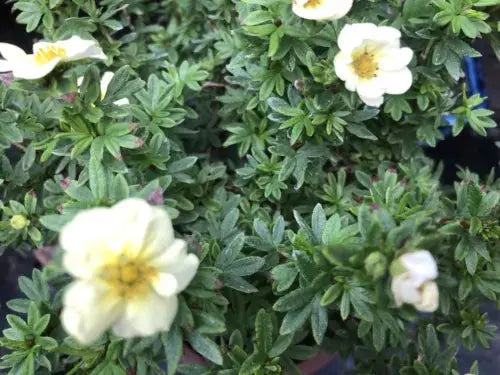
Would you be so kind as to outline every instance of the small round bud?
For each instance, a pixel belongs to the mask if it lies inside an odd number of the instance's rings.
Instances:
[[[387,260],[385,256],[380,252],[373,252],[365,259],[364,264],[366,272],[370,275],[375,279],[381,278],[385,274],[387,266]]]
[[[11,227],[16,230],[21,230],[25,228],[25,227],[29,225],[29,220],[25,217],[23,215],[17,214],[11,218],[10,223]]]

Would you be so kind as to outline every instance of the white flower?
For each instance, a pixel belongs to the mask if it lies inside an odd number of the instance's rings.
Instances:
[[[92,40],[84,40],[77,36],[74,36],[66,40],[52,42],[38,42],[33,45],[33,54],[27,54],[20,48],[14,45],[6,43],[0,43],[0,53],[6,60],[0,60],[0,72],[5,72],[12,71],[15,78],[32,79],[37,79],[43,77],[51,72],[58,63],[87,58],[101,59],[105,61],[106,57],[96,41]]]
[[[83,344],[91,343],[110,327],[116,335],[126,338],[151,335],[157,332],[168,330],[177,313],[177,294],[185,289],[195,275],[199,262],[198,258],[193,254],[187,254],[186,241],[175,239],[171,222],[165,211],[157,207],[152,207],[143,200],[131,198],[120,202],[111,208],[95,208],[80,213],[62,229],[60,236],[60,245],[65,250],[63,263],[67,271],[77,279],[65,291],[61,320],[65,330]]]
[[[397,306],[401,306],[404,303],[412,304],[417,310],[428,312],[433,312],[438,308],[439,300],[439,293],[437,285],[433,280],[438,276],[437,264],[431,254],[426,250],[421,250],[404,254],[394,262],[392,268],[397,273],[393,277],[391,287],[395,300]]]
[[[353,0],[293,0],[292,11],[298,16],[302,18],[314,20],[325,20],[338,19],[346,15],[352,7]]]
[[[100,95],[102,101],[104,99],[107,92],[108,87],[111,81],[114,76],[113,72],[108,71],[103,74],[103,75],[101,79],[100,86]],[[127,98],[123,98],[114,102],[114,104],[120,106],[129,104],[129,100]],[[81,85],[83,81],[83,77],[79,77],[77,81],[78,86],[82,86]]]
[[[384,93],[397,95],[408,91],[412,83],[412,73],[407,67],[413,56],[412,50],[407,47],[400,48],[401,32],[390,26],[379,26],[369,23],[346,25],[341,31],[338,38],[338,45],[340,49],[334,60],[335,71],[338,77],[345,82],[345,87],[351,91],[356,91],[366,105],[378,107],[383,103],[383,97]]]

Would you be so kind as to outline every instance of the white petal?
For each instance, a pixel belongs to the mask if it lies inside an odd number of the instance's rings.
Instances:
[[[77,281],[69,286],[64,295],[63,302],[64,307],[61,316],[61,322],[66,331],[82,344],[89,344],[97,339],[109,328],[114,324],[120,313],[122,307],[118,300],[109,298],[107,291],[102,285],[89,282]]]
[[[80,77],[78,77],[77,80],[77,86],[80,87],[83,82],[84,77],[82,76]]]
[[[26,56],[26,53],[20,48],[14,45],[7,43],[0,43],[0,55],[1,55],[7,60],[17,60],[22,58]]]
[[[160,272],[158,276],[153,280],[153,286],[156,292],[162,296],[167,297],[174,295],[177,292],[178,286],[177,280],[175,276],[169,273]]]
[[[387,48],[379,58],[378,61],[380,69],[385,71],[389,71],[400,70],[406,67],[410,62],[413,56],[413,51],[407,47],[402,48]]]
[[[187,287],[194,277],[198,268],[199,264],[199,260],[197,256],[193,254],[189,254],[180,262],[178,262],[176,267],[172,269],[171,273],[176,277],[178,286],[177,287],[176,293],[179,293]]]
[[[70,61],[87,58],[103,59],[105,61],[106,57],[96,41],[92,40],[86,40],[81,38],[77,36],[74,36],[66,40],[58,41],[52,44],[65,49],[67,54],[62,61]]]
[[[349,24],[345,25],[339,34],[337,42],[339,47],[344,53],[349,54],[355,49],[361,45],[365,39],[370,39],[370,36],[373,36],[377,29],[376,25],[369,23],[358,23],[356,24]]]
[[[76,277],[83,278],[91,278],[100,267],[107,262],[112,254],[109,244],[113,239],[113,234],[110,227],[114,225],[109,209],[103,208],[95,208],[77,214],[73,220],[64,226],[60,234],[59,240],[61,246],[65,251],[63,258],[63,262],[65,267],[69,273]]]
[[[118,203],[111,208],[115,228],[117,236],[112,246],[120,253],[125,246],[130,253],[140,253],[145,256],[155,256],[161,253],[173,242],[174,238],[173,228],[168,214],[163,210],[159,208],[150,206],[146,201],[140,199],[130,198]]]
[[[10,72],[12,70],[11,65],[7,60],[4,60],[0,59],[0,71],[1,73],[6,72]]]
[[[321,3],[315,7],[307,6],[308,1],[294,1],[292,7],[292,11],[298,16],[305,19],[318,20],[327,20],[338,19],[346,15],[352,7],[353,0],[321,0]]]
[[[421,251],[410,252],[405,254],[400,257],[401,262],[413,279],[419,286],[425,282],[434,279],[438,276],[438,272],[437,265],[433,257],[429,251],[425,250],[419,250]]]
[[[22,59],[16,60],[11,63],[12,71],[14,77],[19,78],[31,80],[32,79],[38,79],[43,77],[50,73],[61,60],[60,58],[56,58],[45,64],[39,64],[35,62],[33,55],[27,55]]]
[[[114,73],[112,72],[106,71],[102,76],[100,86],[101,93],[101,97],[104,98],[106,94],[109,84],[114,76]]]
[[[380,105],[382,105],[384,100],[383,96],[381,96],[373,98],[365,97],[360,95],[361,100],[367,105],[369,106],[376,107],[380,107]]]
[[[402,94],[406,92],[410,89],[413,80],[411,71],[407,68],[397,71],[380,71],[379,77],[383,84],[386,93],[396,95]]]
[[[344,81],[352,80],[357,79],[355,74],[350,64],[352,63],[352,56],[341,51],[335,56],[334,63],[335,72],[338,78]]]
[[[363,79],[359,80],[357,84],[356,89],[360,96],[364,97],[373,98],[377,98],[383,95],[384,91],[381,80],[377,77],[370,79]]]
[[[414,283],[411,277],[412,276],[407,273],[396,276],[392,279],[391,288],[393,294],[397,305],[399,306],[405,303],[416,303],[420,301],[420,294],[418,288]]]
[[[398,29],[388,26],[378,26],[375,33],[372,35],[371,39],[388,44],[393,47],[399,47],[400,43],[401,33]]]
[[[425,312],[432,312],[436,311],[439,305],[439,292],[437,284],[434,282],[427,282],[422,286],[420,300],[416,303],[414,305],[417,310]]]
[[[118,100],[112,103],[118,106],[127,105],[129,104],[129,100],[127,98],[123,98],[119,100]]]
[[[127,301],[127,305],[123,314],[112,328],[116,335],[126,338],[142,336],[149,336],[162,331],[168,331],[177,313],[178,306],[177,297],[173,296],[165,298],[160,296],[153,291],[140,298]]]
[[[187,243],[183,240],[177,239],[160,255],[152,260],[152,265],[156,267],[161,272],[172,274],[177,280],[177,288],[176,293],[178,293],[185,289],[195,275],[199,264],[199,260],[197,256],[193,254],[187,254]]]

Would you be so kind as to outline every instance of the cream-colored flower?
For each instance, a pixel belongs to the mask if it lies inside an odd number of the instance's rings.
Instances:
[[[107,92],[108,87],[111,81],[114,76],[113,72],[108,71],[103,74],[103,75],[101,79],[100,86],[100,95],[102,101],[104,99]],[[114,104],[120,106],[129,104],[129,100],[127,98],[123,98],[114,102]],[[83,81],[83,77],[79,77],[77,81],[78,86],[82,86],[81,85]]]
[[[60,245],[65,250],[63,263],[67,271],[76,279],[65,292],[61,319],[65,330],[83,344],[91,343],[110,327],[116,335],[126,338],[151,335],[157,332],[168,330],[177,313],[177,294],[187,287],[194,276],[199,264],[198,258],[193,254],[188,254],[186,242],[180,239],[175,239],[171,222],[165,211],[157,207],[152,207],[143,200],[131,198],[120,202],[111,208],[96,208],[81,212],[63,228],[60,237]]]
[[[33,54],[27,54],[20,48],[14,45],[6,43],[0,43],[0,53],[5,60],[0,60],[0,72],[5,72],[12,71],[15,78],[32,79],[38,79],[50,73],[58,63],[88,58],[105,60],[106,57],[96,41],[83,39],[77,36],[74,36],[66,40],[51,42],[38,42],[33,45]]]
[[[412,50],[407,47],[400,48],[401,32],[390,26],[379,26],[369,23],[356,24],[346,25],[341,31],[338,38],[338,45],[340,49],[334,60],[335,71],[338,77],[345,82],[345,87],[351,91],[356,91],[366,105],[377,107],[383,104],[383,94],[402,94],[410,89],[412,82],[412,73],[407,67],[413,56]]]
[[[417,310],[428,312],[433,312],[438,308],[439,302],[439,293],[437,285],[433,280],[438,276],[437,264],[431,254],[425,249],[420,251],[406,253],[396,260],[391,267],[393,272],[393,276],[391,288],[397,306],[401,306],[404,303],[412,304]]]
[[[298,16],[305,19],[316,20],[327,20],[338,19],[346,15],[353,5],[353,0],[293,0],[292,11]]]

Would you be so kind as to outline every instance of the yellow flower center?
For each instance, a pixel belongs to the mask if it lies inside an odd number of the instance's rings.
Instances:
[[[37,50],[36,54],[34,56],[35,62],[40,65],[46,64],[59,57],[61,58],[66,56],[68,54],[64,48],[52,45],[48,45],[50,46],[43,47]]]
[[[303,6],[304,8],[309,9],[313,9],[317,8],[323,4],[324,0],[308,0]]]
[[[364,52],[353,52],[353,60],[352,65],[356,74],[360,77],[364,79],[370,79],[376,77],[379,69],[378,64],[373,53],[367,50],[362,51]]]
[[[125,299],[130,299],[142,295],[147,292],[155,278],[158,277],[158,272],[155,268],[150,266],[148,260],[140,256],[132,257],[122,254],[113,257],[113,259],[102,267],[100,277],[108,286],[112,295],[118,297]]]

